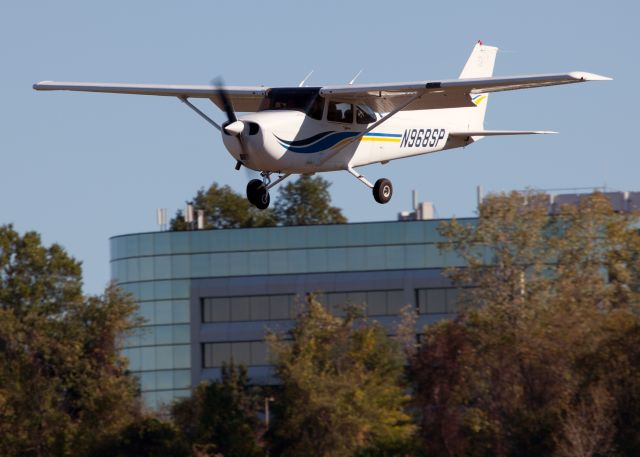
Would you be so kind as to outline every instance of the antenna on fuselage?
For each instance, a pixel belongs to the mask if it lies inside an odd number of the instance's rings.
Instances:
[[[298,87],[303,87],[308,79],[312,74],[314,71],[315,70],[311,70],[299,84]]]
[[[348,84],[351,85],[353,84],[363,71],[365,69],[360,69],[358,72]]]

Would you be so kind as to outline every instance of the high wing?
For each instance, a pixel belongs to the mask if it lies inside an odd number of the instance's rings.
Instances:
[[[416,100],[409,104],[404,110],[438,109],[444,108],[471,107],[475,106],[469,95],[502,91],[559,85],[601,80],[608,80],[612,78],[585,72],[571,72],[564,74],[551,74],[499,77],[478,78],[400,83],[339,85],[325,86],[320,89],[320,94],[325,97],[358,103],[365,103],[378,112],[390,112],[414,97],[419,96]]]
[[[475,106],[469,95],[493,92],[612,79],[607,77],[585,72],[571,72],[564,74],[551,74],[504,77],[496,77],[400,83],[333,85],[320,87],[319,93],[324,97],[357,103],[365,103],[378,112],[392,112],[413,98],[417,98],[402,110],[438,109]],[[263,99],[271,89],[263,86],[239,86],[189,85],[130,84],[110,83],[68,82],[42,81],[33,85],[34,90],[58,90],[111,93],[164,96],[172,96],[180,98],[210,98],[220,109],[225,110],[219,94],[224,88],[236,111],[243,112],[253,112],[258,110]]]
[[[223,111],[224,107],[219,93],[224,90],[231,101],[235,110],[241,112],[252,112],[257,111],[269,88],[262,86],[228,86],[222,87],[211,85],[172,85],[138,84],[102,83],[80,82],[61,82],[43,81],[33,85],[34,90],[58,90],[111,93],[164,96],[171,96],[181,98],[209,98]]]

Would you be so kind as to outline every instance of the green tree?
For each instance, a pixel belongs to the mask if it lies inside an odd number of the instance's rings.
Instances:
[[[269,335],[269,346],[273,355],[277,374],[282,384],[274,404],[274,421],[270,433],[273,455],[290,456],[317,456],[384,455],[381,449],[389,449],[389,455],[397,455],[413,434],[414,428],[404,408],[407,400],[403,382],[403,356],[399,344],[388,337],[383,327],[377,323],[356,318],[360,315],[350,308],[344,318],[332,316],[314,297],[308,297],[303,311],[297,318],[293,329],[286,335]]]
[[[191,455],[191,450],[171,424],[151,417],[146,417],[131,423],[119,433],[107,439],[91,450],[92,457],[182,457]]]
[[[445,241],[440,248],[454,250],[468,265],[449,272],[457,285],[462,287],[462,312],[455,320],[426,327],[422,345],[411,362],[423,438],[431,454],[452,456],[635,455],[639,454],[640,360],[638,302],[640,239],[636,216],[614,212],[605,197],[597,193],[583,199],[579,205],[563,207],[557,216],[549,216],[545,195],[516,193],[490,196],[482,203],[477,223],[443,222],[440,229]]]
[[[245,196],[235,192],[227,185],[223,186],[213,183],[207,190],[203,188],[199,190],[193,200],[194,210],[204,210],[205,218],[205,228],[221,229],[230,228],[262,227],[280,225],[301,225],[346,223],[348,221],[339,208],[331,206],[331,199],[329,191],[330,183],[321,177],[302,176],[295,181],[290,182],[279,189],[278,196],[273,209],[259,210],[250,203]],[[175,217],[170,222],[171,230],[188,230],[182,210],[178,210]]]
[[[171,414],[174,422],[184,438],[195,449],[208,454],[218,452],[226,457],[250,457],[263,455],[258,439],[261,432],[261,427],[257,416],[260,400],[256,389],[250,386],[245,367],[232,364],[222,366],[222,380],[199,384],[190,397],[177,401],[172,407]]]
[[[330,183],[320,176],[313,177],[302,175],[296,181],[290,182],[279,189],[278,199],[275,204],[275,213],[279,225],[340,224],[348,222],[346,218],[338,207],[331,206],[331,199],[329,191]]]
[[[116,432],[135,418],[139,411],[136,381],[127,374],[125,361],[118,353],[116,341],[136,324],[131,317],[137,305],[111,285],[102,296],[86,297],[82,295],[81,266],[58,245],[42,246],[39,234],[29,232],[21,236],[10,225],[0,227],[0,454],[6,456],[83,455],[95,440]]]
[[[204,210],[205,220],[205,228],[214,229],[237,228],[272,226],[276,225],[276,220],[272,210],[261,211],[251,205],[245,196],[237,193],[228,185],[220,186],[214,182],[208,189],[200,188],[193,200],[194,210]],[[180,209],[170,223],[171,230],[188,230],[183,213]]]

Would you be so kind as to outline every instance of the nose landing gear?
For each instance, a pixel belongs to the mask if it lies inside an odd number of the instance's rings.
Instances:
[[[247,185],[246,192],[247,198],[252,205],[261,210],[268,209],[270,202],[269,190],[273,187],[281,182],[288,177],[291,173],[284,174],[278,177],[278,179],[272,183],[270,178],[271,172],[261,172],[262,179],[252,179]]]
[[[268,208],[270,201],[270,196],[267,188],[264,184],[262,180],[257,179],[253,179],[248,183],[246,191],[248,201],[261,210]]]

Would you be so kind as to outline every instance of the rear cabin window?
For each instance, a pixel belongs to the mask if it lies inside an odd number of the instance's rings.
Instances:
[[[310,117],[317,120],[321,120],[323,111],[324,100],[319,94],[319,88],[299,88],[283,89],[279,88],[270,90],[260,106],[259,111],[270,110],[291,110],[303,112]]]
[[[372,123],[376,121],[376,117],[375,113],[369,106],[364,104],[361,104],[356,106],[356,122],[359,124],[368,124]]]
[[[328,121],[346,123],[352,124],[353,120],[353,105],[349,103],[331,101],[328,103],[327,118]]]

